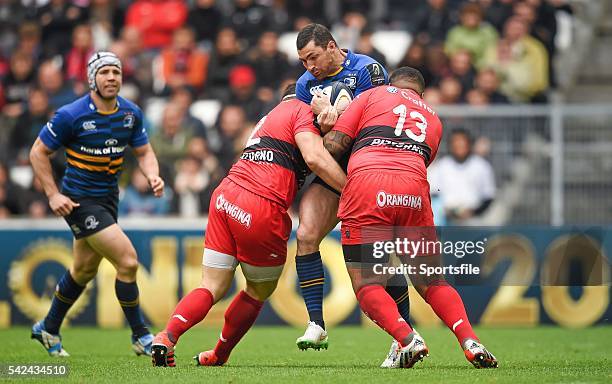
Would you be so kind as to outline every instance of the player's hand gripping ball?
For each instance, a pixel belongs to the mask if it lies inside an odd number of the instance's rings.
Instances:
[[[345,83],[340,81],[336,81],[325,87],[322,91],[323,95],[329,99],[331,105],[334,106],[338,114],[341,115],[346,109],[353,99],[353,95],[351,89]]]

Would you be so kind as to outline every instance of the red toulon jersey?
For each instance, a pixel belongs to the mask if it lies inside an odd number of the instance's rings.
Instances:
[[[405,170],[419,177],[426,178],[426,168],[435,158],[442,135],[442,125],[436,112],[429,107],[415,91],[390,86],[381,86],[367,91],[359,95],[339,118],[333,129],[354,138],[354,142],[348,168],[348,175],[365,170]]]
[[[295,140],[295,135],[300,132],[310,132],[320,135],[319,131],[313,124],[313,116],[310,106],[296,99],[282,102],[258,122],[247,142],[239,161],[232,166],[227,177],[251,192],[278,203],[287,208],[291,205],[298,189],[304,181],[308,171]]]

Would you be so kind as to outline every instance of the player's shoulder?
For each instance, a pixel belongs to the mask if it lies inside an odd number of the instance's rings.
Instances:
[[[345,68],[350,69],[362,69],[372,64],[378,64],[382,69],[382,65],[374,59],[368,55],[355,53],[347,49],[347,57],[344,63]]]
[[[87,94],[59,108],[55,113],[65,119],[69,120],[73,120],[82,114],[89,113],[91,109],[89,96]]]
[[[306,87],[307,83],[310,81],[316,80],[316,79],[310,72],[306,70],[298,79],[296,82],[296,87]]]
[[[141,108],[135,103],[127,99],[120,96],[118,96],[118,100],[119,108],[125,110],[131,111],[137,113],[142,113]]]
[[[304,102],[297,98],[293,98],[282,102],[276,108],[280,114],[283,114],[284,118],[288,118],[289,116],[293,116],[298,117],[304,114],[311,112],[311,108],[310,105]]]

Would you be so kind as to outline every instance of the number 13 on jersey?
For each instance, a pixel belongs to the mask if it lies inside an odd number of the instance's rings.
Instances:
[[[403,130],[407,136],[417,142],[421,143],[425,141],[427,125],[428,125],[426,120],[424,116],[420,112],[412,110],[409,115],[412,120],[417,120],[415,123],[416,127],[420,130],[420,134],[415,134],[409,127],[405,127],[407,112],[407,107],[403,104],[399,104],[392,110],[394,114],[399,115],[397,123],[394,132],[396,136],[401,136]]]

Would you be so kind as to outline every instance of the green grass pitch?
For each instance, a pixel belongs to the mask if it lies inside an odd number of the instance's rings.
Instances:
[[[267,383],[371,383],[375,382],[440,383],[612,383],[612,326],[605,326],[578,330],[544,327],[520,329],[479,328],[477,332],[485,344],[500,360],[500,368],[496,370],[477,370],[467,363],[454,337],[444,328],[419,328],[430,349],[430,356],[410,370],[391,370],[378,368],[390,346],[390,337],[377,328],[339,327],[330,329],[330,348],[326,351],[298,351],[294,342],[303,330],[289,327],[256,327],[249,332],[234,351],[226,367],[196,367],[191,359],[197,352],[214,347],[219,329],[194,329],[183,336],[177,349],[177,368],[152,368],[149,357],[137,357],[131,352],[128,330],[103,330],[95,328],[72,328],[63,330],[64,346],[72,356],[63,360],[69,365],[70,373],[67,378],[47,379],[43,382],[82,383],[106,382],[116,384],[139,383]],[[23,326],[1,331],[3,351],[0,363],[47,363],[58,361],[47,356],[40,345],[29,338],[29,329]],[[10,382],[34,382],[24,378]]]

